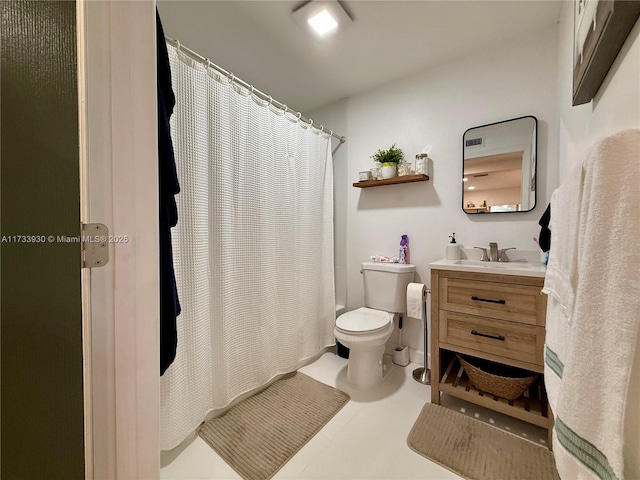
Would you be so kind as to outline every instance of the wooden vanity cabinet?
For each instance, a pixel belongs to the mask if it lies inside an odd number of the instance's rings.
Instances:
[[[544,368],[543,358],[545,331],[546,297],[541,291],[545,278],[458,271],[431,268],[431,342],[432,362],[431,385],[431,402],[439,405],[442,394],[448,394],[534,424],[550,430],[552,425],[542,375]],[[456,352],[522,368],[541,375],[519,400],[509,401],[479,391],[472,385],[456,357]]]

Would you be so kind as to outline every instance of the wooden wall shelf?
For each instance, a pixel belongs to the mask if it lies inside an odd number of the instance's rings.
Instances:
[[[489,211],[489,207],[485,207],[479,206],[477,207],[463,207],[464,211],[468,213],[478,213],[487,212]]]
[[[407,175],[403,176],[395,177],[388,179],[372,180],[354,183],[353,184],[354,187],[361,188],[377,187],[379,186],[397,184],[419,182],[428,181],[430,176],[422,174],[415,174],[413,175]]]

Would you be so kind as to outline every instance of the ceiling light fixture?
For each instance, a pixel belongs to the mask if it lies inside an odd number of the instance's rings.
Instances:
[[[336,21],[327,10],[322,10],[321,12],[307,20],[308,24],[321,36],[334,29],[338,27],[338,23]]]
[[[473,186],[470,186],[469,185],[468,190],[473,190],[477,187]]]
[[[469,181],[468,180],[468,177],[463,177],[462,181],[465,182]]]
[[[292,15],[295,21],[305,29],[311,27],[316,34],[321,37],[325,37],[334,32],[339,28],[343,28],[352,22],[350,17],[338,1],[318,1],[312,0],[294,11]]]

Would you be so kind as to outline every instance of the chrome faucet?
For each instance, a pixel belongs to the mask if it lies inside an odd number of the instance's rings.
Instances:
[[[498,244],[495,242],[491,242],[489,245],[489,261],[493,262],[497,262],[499,257],[498,254]]]
[[[509,258],[507,257],[506,252],[509,250],[515,249],[515,247],[512,247],[508,248],[499,250],[499,254],[498,261],[500,262],[507,263],[509,262]]]
[[[481,261],[489,261],[489,257],[487,253],[487,249],[483,247],[477,247],[477,246],[473,248],[479,249],[483,252],[482,253]]]
[[[481,250],[482,254],[481,261],[501,262],[506,263],[510,261],[506,255],[507,250],[515,249],[515,247],[512,247],[504,249],[498,249],[498,245],[497,242],[491,242],[489,245],[489,249],[482,247],[473,247]],[[486,251],[489,250],[489,252]]]

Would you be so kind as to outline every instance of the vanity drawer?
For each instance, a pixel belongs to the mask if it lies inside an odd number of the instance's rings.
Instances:
[[[544,326],[544,312],[546,308],[540,286],[516,284],[442,277],[439,280],[439,309],[483,316],[532,325]]]
[[[541,327],[499,320],[447,311],[439,311],[440,322],[438,331],[439,341],[454,346],[464,347],[481,352],[542,366],[543,362],[542,354],[545,336],[545,329]]]

